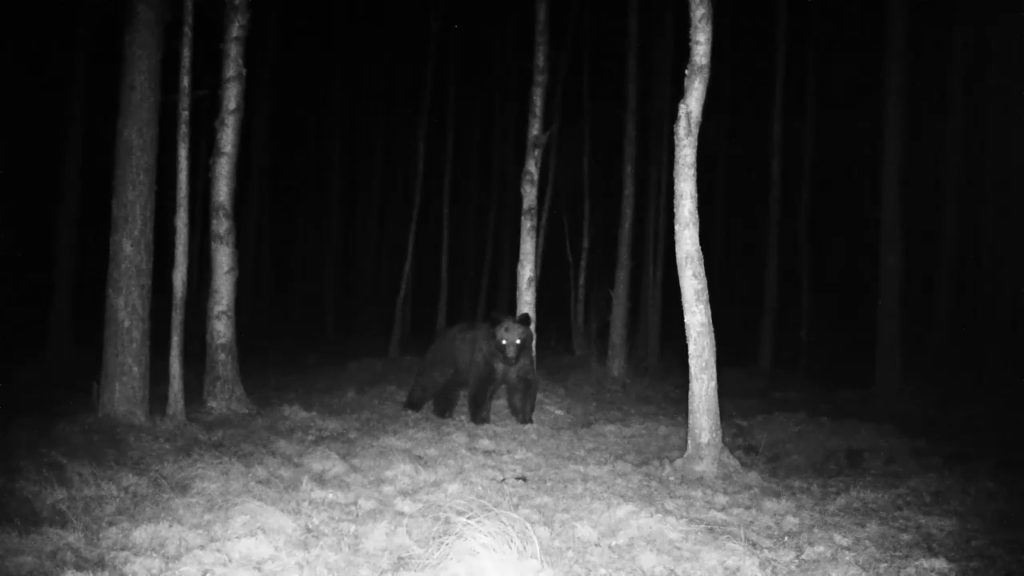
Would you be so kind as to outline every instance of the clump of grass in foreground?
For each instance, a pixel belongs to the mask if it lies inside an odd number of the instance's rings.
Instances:
[[[552,574],[544,565],[538,541],[530,524],[511,511],[501,510],[477,498],[450,502],[432,517],[433,527],[426,539],[425,545],[417,551],[413,560],[415,571],[448,576],[539,576]]]

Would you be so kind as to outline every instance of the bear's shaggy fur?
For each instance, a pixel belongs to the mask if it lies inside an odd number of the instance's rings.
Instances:
[[[451,418],[462,390],[467,389],[470,420],[477,425],[489,423],[493,397],[503,384],[506,388],[508,407],[513,417],[521,424],[532,424],[538,387],[533,351],[533,337],[530,314],[523,313],[518,318],[505,320],[495,327],[485,324],[460,324],[446,330],[438,335],[422,362],[422,366],[404,404],[404,409],[419,412],[428,401],[432,401],[434,414],[441,418]]]

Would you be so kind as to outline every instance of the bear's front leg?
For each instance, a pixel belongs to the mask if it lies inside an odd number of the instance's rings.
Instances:
[[[520,376],[506,386],[507,392],[508,405],[511,413],[518,423],[525,425],[534,423],[532,417],[535,405],[537,390],[537,384],[535,380],[525,376]]]
[[[468,399],[470,419],[473,423],[478,425],[490,423],[490,417],[494,391],[494,378],[483,375],[477,378],[471,383],[468,394]]]

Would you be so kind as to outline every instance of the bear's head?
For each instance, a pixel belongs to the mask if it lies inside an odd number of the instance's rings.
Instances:
[[[527,313],[522,313],[518,318],[504,320],[495,329],[495,348],[504,364],[508,366],[513,366],[517,364],[522,356],[532,354],[533,338],[533,333],[531,329],[531,316]]]

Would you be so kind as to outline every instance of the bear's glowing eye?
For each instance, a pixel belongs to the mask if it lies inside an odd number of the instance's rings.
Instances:
[[[516,345],[520,345],[521,344],[521,340],[519,339],[516,340]]]
[[[503,339],[501,341],[502,346],[507,345],[507,340]]]

